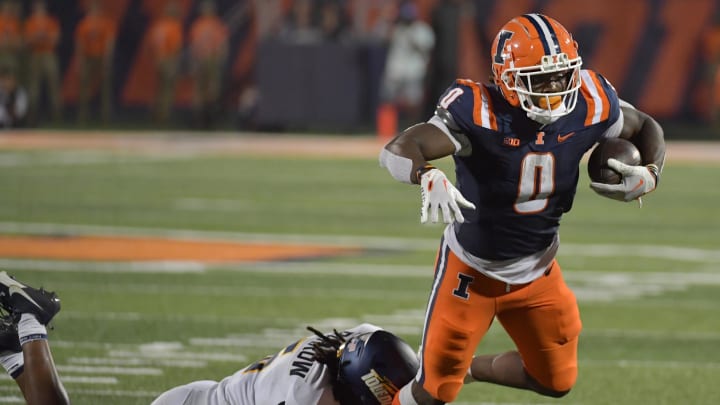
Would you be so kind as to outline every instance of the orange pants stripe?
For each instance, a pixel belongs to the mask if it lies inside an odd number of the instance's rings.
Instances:
[[[416,381],[435,398],[447,402],[452,402],[460,391],[466,373],[476,349],[496,317],[514,342],[523,359],[526,371],[539,383],[547,388],[558,391],[569,390],[574,385],[577,374],[577,342],[581,329],[581,321],[575,296],[565,283],[559,265],[554,260],[545,275],[528,284],[511,286],[482,274],[460,261],[443,240],[436,262],[435,278],[428,304],[421,348],[421,368]]]

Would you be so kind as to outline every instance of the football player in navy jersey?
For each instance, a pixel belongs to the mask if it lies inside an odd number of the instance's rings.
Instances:
[[[562,397],[570,391],[577,378],[577,349],[581,323],[576,297],[564,282],[556,257],[559,244],[558,230],[561,216],[572,208],[583,155],[603,138],[621,137],[630,140],[641,151],[642,163],[633,167],[611,159],[608,164],[623,176],[620,184],[591,183],[591,188],[602,196],[630,202],[656,189],[664,161],[665,149],[662,129],[654,119],[619,99],[612,85],[598,73],[583,68],[576,41],[559,22],[541,14],[525,14],[512,19],[501,28],[494,41],[491,53],[493,84],[458,79],[439,100],[433,117],[402,132],[382,149],[379,163],[398,181],[420,185],[422,201],[421,222],[447,222],[435,265],[435,278],[429,298],[420,350],[420,369],[415,379],[400,390],[393,405],[436,405],[454,401],[464,382],[481,381],[530,390],[550,397]],[[514,341],[516,350],[498,354],[473,356],[476,349],[495,317]],[[456,179],[455,185],[429,161],[453,155]]]

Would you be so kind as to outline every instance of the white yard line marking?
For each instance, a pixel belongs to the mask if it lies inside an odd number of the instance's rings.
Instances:
[[[641,368],[662,369],[701,369],[720,370],[720,363],[712,362],[695,362],[673,361],[631,360],[627,359],[620,360],[580,360],[580,366],[601,367]]]
[[[573,256],[602,257],[616,257],[620,256],[637,257],[643,257],[659,259],[665,259],[677,261],[702,262],[709,262],[716,263],[720,262],[720,250],[710,250],[682,247],[655,245],[629,245],[625,244],[621,245],[597,244],[562,244],[559,253]]]
[[[70,272],[111,273],[119,272],[130,273],[170,273],[174,274],[191,273],[202,273],[208,270],[208,266],[204,264],[190,261],[164,261],[142,262],[105,262],[71,261],[40,260],[32,259],[0,259],[0,267],[5,268],[13,268],[21,270],[40,270]]]
[[[701,271],[665,272],[635,272],[597,271],[565,271],[564,277],[573,289],[579,300],[587,302],[611,302],[618,299],[632,299],[643,296],[658,295],[668,291],[681,291],[693,286],[720,286],[720,274]],[[349,264],[314,262],[286,263],[266,263],[234,264],[215,268],[248,273],[338,276],[357,275],[365,277],[408,277],[430,279],[432,270],[427,266],[380,265],[374,264]],[[240,291],[249,296],[267,297],[275,294],[275,290],[259,288],[233,288],[213,286],[202,287],[188,292],[173,289],[167,286],[146,284],[140,285],[127,285],[123,287],[137,293],[154,293],[160,290],[164,293],[195,294],[218,296],[234,296]],[[333,292],[339,296],[361,298],[411,299],[424,292],[409,290],[389,296],[373,288],[362,289],[348,288]],[[51,261],[49,268],[42,266],[47,262],[0,260],[0,266],[14,268],[35,269],[31,264],[41,265],[36,269],[43,270],[53,269]],[[301,296],[318,292],[316,288],[299,286],[288,289],[287,294],[294,296]],[[68,284],[68,288],[83,290],[82,285],[77,284]],[[122,266],[114,264],[114,271],[123,272]],[[115,290],[124,285],[114,285]],[[90,268],[91,264],[85,263],[86,268]],[[63,266],[73,266],[63,262]],[[89,285],[88,290],[96,287]],[[129,271],[134,271],[132,264]],[[61,282],[57,288],[63,287]],[[152,272],[151,266],[147,271]]]
[[[68,383],[91,384],[106,384],[113,385],[118,384],[118,379],[114,377],[109,377],[101,376],[103,377],[91,376],[76,376],[68,375],[62,377],[63,383]]]
[[[693,286],[720,286],[720,274],[694,271],[672,272],[633,272],[567,271],[563,275],[581,302],[606,302],[611,303],[619,299],[633,299],[643,296],[659,295],[667,291],[681,291]],[[334,276],[360,275],[366,277],[408,277],[430,279],[430,270],[425,266],[408,266],[303,262],[298,263],[237,264],[226,268],[236,272]],[[245,296],[266,297],[276,294],[275,289],[216,286],[206,286],[187,291],[160,284],[146,284],[121,284],[113,285],[113,290],[123,289],[131,291],[136,294],[153,294],[161,291],[165,294],[197,295],[221,297],[232,297],[240,293]],[[415,290],[409,289],[389,295],[374,288],[346,288],[334,290],[331,295],[312,286],[297,286],[286,290],[288,296],[304,296],[320,293],[326,296],[337,296],[366,299],[379,298],[390,300],[403,300],[412,299],[425,294],[425,290]],[[60,281],[55,288],[79,291],[98,291],[94,284],[72,283],[64,284]],[[104,318],[114,317],[120,320],[132,320],[141,315],[133,313],[105,313]],[[640,303],[646,307],[661,307],[674,304],[661,301]],[[713,302],[696,303],[692,304],[705,304],[692,308],[711,310],[718,308]],[[77,317],[90,317],[87,313],[66,311],[64,316]],[[121,272],[121,267],[115,270]]]
[[[56,289],[79,292],[110,292],[127,291],[133,294],[154,294],[192,296],[233,297],[272,297],[277,296],[278,287],[206,286],[196,286],[189,290],[186,286],[172,286],[165,284],[132,284],[118,283],[98,288],[96,284],[88,283],[67,283],[59,282],[52,285]],[[335,288],[331,290],[307,285],[298,285],[293,287],[283,288],[283,295],[290,297],[322,296],[327,297],[367,299],[385,299],[402,300],[413,299],[419,296],[425,296],[426,292],[424,288],[409,288],[399,291],[393,291],[392,296],[388,298],[388,292],[369,287],[365,288]],[[338,274],[348,274],[346,273],[334,273]]]
[[[0,395],[0,403],[15,403],[26,404],[25,399],[21,396],[21,392],[18,387],[14,384],[6,386],[0,386],[0,391],[13,392],[18,394],[16,395]],[[6,378],[2,378],[2,380],[6,380]]]
[[[101,390],[79,389],[73,389],[71,393],[76,394],[108,397],[113,398],[123,397],[144,398],[149,398],[154,399],[162,393],[160,392],[137,390],[130,391],[126,390]]]
[[[113,385],[118,383],[118,379],[114,377],[98,376],[83,376],[67,375],[63,375],[61,379],[63,383],[93,384],[100,384]],[[8,374],[0,374],[0,381],[12,381],[12,378]],[[0,390],[1,389],[5,388],[0,386]]]
[[[190,159],[196,158],[198,156],[192,153],[160,154],[119,154],[115,152],[87,151],[57,151],[49,153],[34,154],[11,152],[3,152],[0,156],[0,167],[31,167],[54,166],[107,165],[143,162],[160,162]]]
[[[240,316],[196,315],[187,315],[179,313],[165,314],[146,314],[131,312],[126,313],[118,312],[86,312],[63,310],[61,316],[64,318],[106,322],[119,321],[131,322],[140,321],[177,322],[204,323],[234,325],[265,325],[272,324],[281,325],[294,324],[303,321],[293,318],[275,318],[271,319],[263,318],[248,318]],[[88,345],[96,344],[96,346],[87,346],[91,349],[96,348],[102,349],[101,343],[87,342]],[[59,344],[53,341],[53,346]]]
[[[161,351],[153,353],[142,351],[139,352],[135,351],[110,350],[108,354],[112,357],[124,357],[135,358],[139,357],[167,359],[197,360],[223,362],[232,362],[242,364],[248,359],[244,356],[240,355],[233,355],[226,353],[217,353],[207,352],[209,353],[178,351]]]
[[[179,210],[200,211],[225,211],[230,212],[246,210],[249,205],[248,202],[240,200],[216,199],[181,198],[175,201],[172,208]]]
[[[114,358],[92,357],[70,357],[65,360],[72,364],[78,364],[100,366],[138,366],[151,365],[163,367],[178,368],[202,368],[207,367],[208,362],[200,360],[185,360],[163,359],[133,358]]]
[[[181,240],[197,240],[240,241],[248,243],[255,242],[263,243],[268,242],[296,243],[300,244],[317,243],[332,246],[358,246],[367,248],[391,250],[417,250],[436,249],[439,245],[438,240],[432,239],[377,237],[366,237],[335,235],[330,236],[318,235],[263,234],[253,233],[187,230],[177,229],[163,229],[85,225],[41,223],[0,222],[0,233],[15,234],[56,235],[77,235],[140,236],[145,237],[152,236],[163,237]]]
[[[583,329],[581,333],[586,336],[595,336],[613,338],[624,338],[622,339],[632,338],[646,340],[669,340],[692,341],[718,341],[720,344],[720,332],[697,332],[679,331],[659,330],[655,331],[649,330],[617,329]]]
[[[18,396],[11,395],[9,396],[0,396],[0,403],[13,403],[26,404],[25,399]],[[20,390],[16,387],[0,387],[0,390],[5,391],[18,391]]]
[[[437,249],[439,243],[438,239],[417,238],[369,237],[345,235],[309,235],[265,234],[233,232],[141,228],[43,223],[0,222],[0,233],[14,234],[61,235],[155,236],[181,240],[208,240],[254,242],[317,243],[333,246],[357,246],[368,249],[412,251]],[[626,256],[694,262],[720,263],[720,249],[701,249],[685,247],[654,245],[637,245],[581,244],[563,243],[560,248],[560,253],[575,256],[602,257],[612,257],[621,254]]]
[[[66,373],[101,374],[118,375],[162,375],[162,370],[157,368],[139,367],[118,367],[96,366],[57,365],[57,369],[61,372]]]

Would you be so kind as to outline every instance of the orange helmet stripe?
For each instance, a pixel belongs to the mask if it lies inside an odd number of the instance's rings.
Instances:
[[[586,126],[592,125],[608,119],[610,112],[610,102],[605,88],[600,81],[601,80],[595,72],[588,70],[582,70],[581,75],[582,85],[580,90],[587,103],[587,110],[585,122]]]
[[[497,123],[495,115],[492,108],[492,102],[488,93],[484,86],[471,80],[463,79],[458,79],[457,83],[472,88],[474,100],[473,117],[473,121],[476,125],[493,130],[497,130]]]

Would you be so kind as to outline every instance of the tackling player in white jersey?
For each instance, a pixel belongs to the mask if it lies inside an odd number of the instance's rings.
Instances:
[[[418,361],[414,350],[400,338],[374,325],[362,324],[348,330],[326,334],[309,327],[314,334],[293,342],[276,353],[251,364],[220,381],[197,381],[171,389],[158,397],[151,405],[389,405],[397,391],[415,376],[418,366]]]
[[[170,389],[153,401],[153,405],[389,405],[400,388],[411,381],[417,372],[419,363],[415,352],[405,341],[377,326],[365,323],[344,331],[324,334],[308,326],[314,334],[295,341],[274,354],[253,363],[218,382],[209,380],[197,381]],[[57,373],[47,340],[46,326],[60,310],[60,300],[54,292],[33,288],[0,271],[0,363],[19,386],[28,405],[68,405],[70,401]]]

